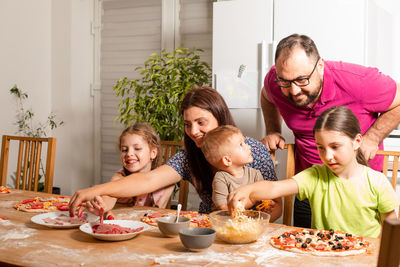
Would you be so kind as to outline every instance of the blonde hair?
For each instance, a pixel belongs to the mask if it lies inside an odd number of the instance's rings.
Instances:
[[[155,158],[153,159],[151,169],[152,169],[156,168],[159,164],[160,158],[159,156],[160,152],[160,140],[159,136],[151,126],[145,123],[136,123],[132,126],[130,126],[125,129],[121,134],[118,140],[118,147],[120,151],[121,149],[121,141],[124,136],[130,134],[136,134],[142,136],[145,140],[151,149],[157,149],[157,154]]]
[[[204,137],[202,143],[201,149],[205,157],[210,164],[214,166],[221,160],[223,156],[230,152],[230,142],[232,137],[238,134],[243,135],[240,129],[236,127],[229,125],[224,125],[216,128],[208,132]]]

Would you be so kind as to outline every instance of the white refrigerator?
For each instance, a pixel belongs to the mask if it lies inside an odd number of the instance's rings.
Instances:
[[[372,48],[367,45],[373,28],[370,27],[371,7],[368,0],[304,0],[300,1],[290,0],[234,0],[214,2],[213,15],[213,59],[212,63],[213,75],[213,85],[224,97],[233,115],[237,125],[245,135],[258,139],[266,135],[260,104],[260,93],[265,75],[273,64],[274,53],[277,43],[283,38],[293,33],[306,34],[314,40],[322,57],[327,60],[339,60],[366,65],[368,56],[373,53]],[[283,129],[283,135],[288,143],[293,143],[293,136],[284,124]],[[282,178],[283,170],[285,164],[279,164],[277,168],[278,177]],[[285,160],[285,155],[277,153],[277,162]]]

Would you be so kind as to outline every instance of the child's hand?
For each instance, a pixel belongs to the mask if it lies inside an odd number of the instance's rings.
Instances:
[[[232,215],[233,215],[235,210],[242,207],[247,203],[253,202],[250,198],[250,194],[251,190],[248,186],[242,186],[229,194],[228,197],[228,207],[231,214]]]
[[[91,200],[84,203],[86,210],[98,216],[105,211],[107,211],[106,206],[102,198],[103,197],[97,196]],[[101,211],[102,210],[104,211]]]

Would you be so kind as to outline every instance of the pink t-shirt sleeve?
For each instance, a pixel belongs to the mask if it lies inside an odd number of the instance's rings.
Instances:
[[[351,73],[354,69],[353,75],[338,75],[335,77],[337,82],[343,86],[348,86],[354,95],[355,99],[359,99],[361,105],[358,107],[370,112],[384,113],[392,103],[395,97],[397,87],[395,81],[389,76],[382,73],[376,68],[369,67],[367,68],[361,68],[357,65],[353,64],[348,64],[349,68],[346,70]]]

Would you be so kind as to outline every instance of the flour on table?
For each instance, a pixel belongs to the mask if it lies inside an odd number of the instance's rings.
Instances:
[[[118,215],[116,216],[120,219],[124,219],[128,220],[130,219],[139,220],[146,214],[150,214],[155,212],[152,210],[135,210],[133,209],[127,213],[123,215]]]
[[[0,219],[0,225],[3,226],[9,226],[14,225],[12,222],[7,219],[6,220]]]
[[[1,229],[0,234],[0,240],[5,241],[11,239],[24,239],[29,237],[36,232],[36,230],[28,228],[22,228],[18,229],[14,229],[3,231],[6,229]],[[1,233],[4,232],[6,233]]]
[[[42,255],[48,253],[51,255],[54,253],[54,248],[57,252],[57,255],[61,255],[69,258],[73,257],[75,258],[84,255],[85,259],[88,255],[93,254],[92,252],[92,248],[82,249],[76,249],[66,248],[65,246],[61,246],[56,244],[50,244],[50,243],[46,245],[52,249],[46,248],[48,249],[44,248],[43,251],[41,250],[36,251],[35,254],[40,255]]]
[[[228,265],[233,262],[238,263],[242,263],[247,262],[246,255],[244,254],[240,254],[236,252],[216,252],[210,249],[208,249],[203,252],[184,253],[179,255],[168,254],[160,256],[154,256],[154,263],[162,265],[163,264],[170,264],[172,263],[177,264],[181,263],[182,265],[186,265],[190,264],[192,266],[196,266],[192,263],[194,262],[201,264],[197,266],[204,266],[206,264],[210,266],[214,264],[221,264]]]
[[[9,208],[13,208],[16,203],[18,203],[18,201],[1,201],[0,203],[0,207]]]

